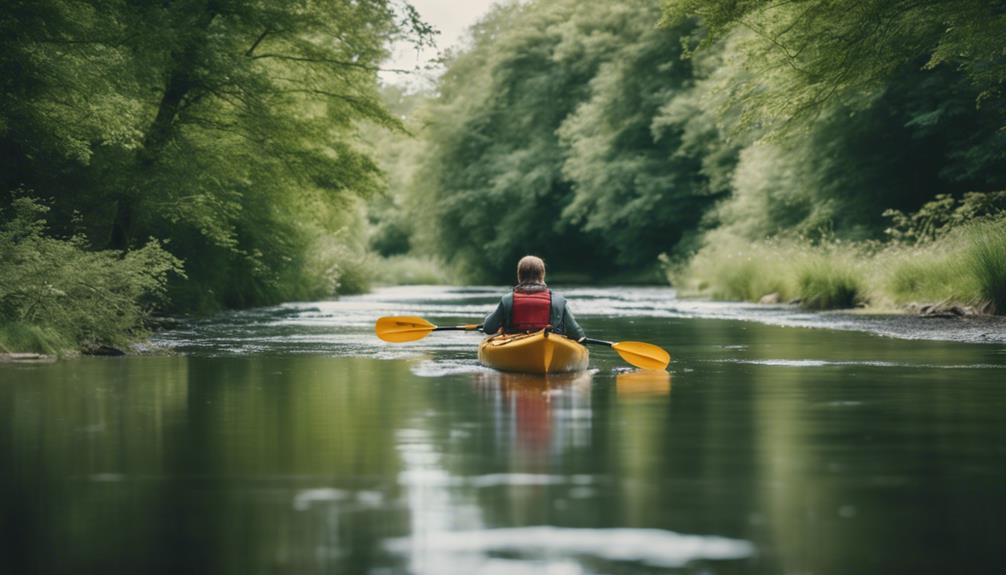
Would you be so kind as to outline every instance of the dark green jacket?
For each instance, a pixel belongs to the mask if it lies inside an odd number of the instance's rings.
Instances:
[[[580,339],[585,335],[583,330],[578,324],[568,308],[565,298],[553,291],[551,295],[551,304],[550,323],[554,332],[573,339]],[[513,293],[511,292],[502,297],[495,311],[489,314],[483,322],[483,331],[488,334],[496,334],[502,327],[505,332],[509,332],[513,303]]]

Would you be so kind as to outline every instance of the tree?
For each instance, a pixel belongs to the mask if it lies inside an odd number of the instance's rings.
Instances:
[[[681,60],[681,39],[655,27],[660,12],[648,2],[584,3],[566,1],[502,5],[473,28],[470,48],[451,56],[436,100],[421,112],[427,125],[422,135],[429,146],[416,179],[415,194],[427,199],[436,235],[435,249],[481,280],[510,281],[513,262],[524,253],[536,253],[555,263],[551,269],[584,277],[653,266],[658,253],[674,249],[680,240],[696,229],[704,211],[725,190],[723,177],[711,183],[715,163],[704,160],[716,127],[687,115],[665,109],[669,102],[688,93],[693,72],[691,62]]]
[[[995,108],[1001,118],[1004,111],[1003,86],[1006,81],[1006,66],[1001,65],[1006,53],[1001,35],[1006,26],[1006,3],[1002,0],[960,0],[948,3],[938,0],[789,0],[664,0],[665,23],[673,23],[696,17],[702,20],[706,47],[729,34],[744,31],[748,64],[756,71],[742,91],[748,104],[745,108],[759,120],[786,123],[820,113],[833,99],[866,96],[883,89],[889,81],[909,67],[931,70],[944,67],[960,71],[974,84],[976,105]]]
[[[403,34],[425,43],[432,32],[407,4],[398,5],[388,0],[255,0],[176,0],[154,3],[101,0],[66,2],[44,0],[38,3],[18,2],[0,24],[12,56],[0,59],[0,67],[11,72],[13,91],[4,91],[3,148],[13,151],[7,187],[24,186],[52,199],[54,224],[69,222],[73,211],[83,212],[89,237],[96,246],[129,249],[152,235],[166,240],[168,248],[186,260],[190,281],[176,286],[176,300],[198,307],[239,306],[332,293],[347,249],[355,249],[347,231],[358,224],[355,200],[381,187],[379,169],[357,144],[357,122],[364,120],[396,127],[397,121],[382,110],[375,75],[389,39]],[[325,254],[333,236],[342,233],[344,249]]]

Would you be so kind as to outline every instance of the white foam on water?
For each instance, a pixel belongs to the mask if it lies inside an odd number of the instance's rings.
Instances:
[[[332,488],[314,488],[300,491],[295,496],[293,500],[293,508],[297,511],[306,511],[316,505],[337,503],[348,504],[351,508],[357,506],[372,508],[379,508],[385,504],[385,495],[379,491],[367,490],[355,492]]]
[[[474,487],[483,488],[502,486],[529,486],[560,485],[575,481],[579,476],[568,478],[562,476],[541,474],[515,473],[497,473],[477,476],[466,478],[468,484]],[[593,478],[586,476],[588,482]]]
[[[356,493],[356,501],[368,507],[379,507],[383,505],[385,499],[383,493],[376,491],[368,491],[361,491]]]
[[[338,501],[345,500],[349,494],[345,491],[332,488],[316,488],[301,491],[294,497],[293,504],[293,508],[298,511],[306,511],[313,505],[319,503]]]
[[[451,475],[441,470],[433,469],[410,469],[399,474],[398,482],[403,485],[413,487],[419,486],[428,487],[460,487],[467,486],[477,488],[486,488],[506,486],[532,486],[563,485],[567,484],[581,486],[590,485],[595,482],[593,477],[589,475],[579,475],[567,476],[547,474],[513,473],[501,473],[467,476]]]
[[[417,363],[410,368],[414,375],[421,377],[440,377],[448,375],[453,375],[475,373],[492,372],[493,370],[480,365],[473,360],[430,360]]]
[[[531,562],[492,557],[484,560],[478,565],[478,575],[583,575],[588,573],[578,562],[570,560],[552,560],[537,562]]]
[[[412,572],[435,574],[482,572],[483,567],[493,567],[496,554],[506,553],[509,567],[517,568],[510,572],[531,572],[529,568],[536,567],[538,573],[548,573],[553,566],[560,573],[573,573],[574,561],[599,559],[610,562],[633,562],[659,568],[678,568],[699,560],[734,560],[747,558],[755,554],[755,546],[748,541],[717,536],[680,534],[669,530],[633,528],[587,529],[546,526],[536,526],[417,534],[413,537],[390,539],[384,542],[385,549],[393,553],[410,555]]]

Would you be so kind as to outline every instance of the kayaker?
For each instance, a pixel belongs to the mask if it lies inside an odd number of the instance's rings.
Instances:
[[[551,325],[551,331],[579,341],[586,336],[567,306],[565,298],[549,289],[545,283],[545,263],[541,258],[531,255],[521,258],[517,266],[517,277],[518,283],[511,292],[503,296],[495,311],[488,315],[483,322],[483,331],[488,334],[495,334],[502,329],[503,333],[513,333],[538,331]]]

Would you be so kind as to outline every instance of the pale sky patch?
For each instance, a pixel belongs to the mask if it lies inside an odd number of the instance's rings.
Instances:
[[[393,45],[389,59],[383,63],[382,68],[411,70],[419,68],[416,72],[405,74],[390,72],[380,72],[380,78],[384,83],[414,88],[431,87],[444,69],[438,65],[429,70],[423,69],[433,64],[439,53],[456,46],[463,41],[467,29],[487,13],[496,0],[410,0],[423,19],[441,32],[436,38],[436,48],[425,48],[418,52],[413,46],[405,42],[399,42]]]

